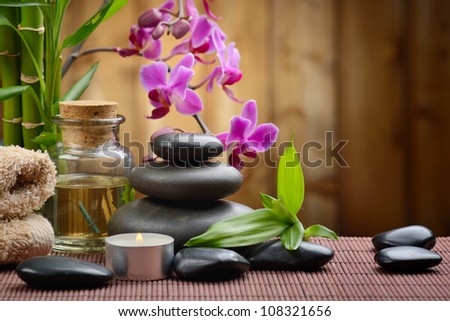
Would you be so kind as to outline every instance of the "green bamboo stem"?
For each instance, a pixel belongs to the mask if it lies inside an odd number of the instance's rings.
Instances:
[[[21,80],[23,85],[29,85],[34,91],[37,97],[41,100],[42,94],[42,89],[39,82],[39,72],[43,73],[43,56],[44,40],[43,17],[39,8],[34,6],[21,7],[21,22],[19,29],[24,39],[28,44],[31,49],[31,54],[23,48],[21,58]],[[30,93],[24,92],[22,96],[22,128],[24,147],[28,149],[38,149],[41,147],[32,141],[35,138],[42,132],[43,128],[42,120],[39,111],[38,106]],[[39,70],[37,70],[33,62],[31,55],[33,56],[38,65]]]
[[[45,8],[44,15],[46,30],[45,49],[45,54],[46,68],[45,72],[46,78],[45,103],[44,104],[47,115],[49,119],[56,114],[59,113],[59,106],[55,103],[60,99],[61,81],[62,77],[61,73],[62,65],[60,39],[63,20],[65,13],[70,1],[66,0],[61,0],[50,3],[50,7]]]
[[[19,59],[20,49],[18,37],[14,30],[5,26],[0,28],[0,75],[3,87],[15,86],[20,84],[20,78]],[[21,124],[22,120],[21,97],[18,96],[8,99],[3,102],[3,113],[2,117],[4,142],[5,146],[14,145],[23,146],[22,133],[22,128]],[[5,7],[0,7],[0,15],[4,16],[14,24],[18,24],[20,13],[17,8]]]
[[[54,90],[55,90],[54,86],[60,76],[56,74],[57,72],[55,64],[57,63],[57,59],[59,59],[60,52],[58,50],[59,42],[55,34],[55,28],[54,24],[58,23],[55,20],[57,13],[57,8],[58,4],[55,2],[51,4],[50,10],[50,14],[46,17],[45,24],[46,28],[45,49],[45,60],[46,64],[45,69],[46,81],[45,100],[44,104],[47,116],[51,118],[53,111],[51,107],[54,101],[55,95]],[[56,96],[60,96],[57,93]]]

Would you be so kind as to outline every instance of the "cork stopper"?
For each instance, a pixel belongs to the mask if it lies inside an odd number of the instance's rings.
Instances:
[[[84,100],[79,100],[75,101],[65,101],[59,103],[60,109],[60,115],[62,118],[77,119],[106,119],[113,118],[117,117],[117,113],[118,103],[110,101]]]
[[[110,140],[113,134],[111,125],[104,125],[93,122],[91,124],[89,120],[104,119],[113,119],[117,117],[117,113],[118,103],[110,101],[84,100],[78,100],[74,101],[65,101],[59,103],[60,109],[60,118],[71,120],[80,120],[80,125],[73,124],[65,127],[62,131],[63,144],[66,146],[81,148],[93,148],[98,147]],[[82,121],[86,119],[86,123]]]

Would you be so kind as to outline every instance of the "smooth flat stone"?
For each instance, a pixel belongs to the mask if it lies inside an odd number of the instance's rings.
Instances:
[[[223,146],[220,140],[214,136],[206,134],[196,133],[188,133],[172,132],[159,135],[150,142],[150,146],[153,152],[158,156],[164,159],[179,162],[185,162],[189,164],[197,164],[209,159],[219,156],[223,151]]]
[[[438,254],[429,250],[420,247],[406,246],[399,246],[382,249],[375,254],[375,260],[377,264],[387,269],[401,271],[410,271],[421,270],[435,266],[441,263],[442,257]]]
[[[221,200],[195,203],[189,202],[163,201],[152,200],[149,196],[146,198],[138,199],[122,206],[113,214],[108,224],[108,234],[112,235],[124,233],[146,232],[166,234],[171,236],[175,239],[174,246],[176,251],[180,250],[189,239],[206,231],[212,224],[229,217],[250,212],[252,209],[244,205],[229,201]]]
[[[131,184],[134,188],[145,195],[164,200],[179,201],[196,201],[215,200],[223,198],[233,194],[238,191],[242,184],[243,179],[241,173],[233,167],[217,162],[208,162],[196,167],[185,167],[165,162],[156,162],[152,161],[143,165],[133,168],[128,177]]]
[[[267,270],[292,270],[296,271],[305,270],[316,270],[328,263],[334,256],[334,251],[328,247],[318,244],[303,241],[299,249],[291,251],[284,249],[280,240],[272,240],[260,244],[253,248],[246,256],[251,264],[252,269]]]
[[[76,289],[85,288],[93,288],[103,286],[113,278],[113,273],[104,266],[90,262],[61,256],[42,256],[28,259],[20,263],[16,268],[16,272],[21,279],[32,287],[41,288],[72,288]]]
[[[184,248],[177,253],[174,259],[173,268],[177,276],[181,279],[195,281],[220,281],[232,279],[238,277],[243,273],[250,269],[250,264],[247,259],[232,250],[217,248],[210,248],[195,247],[191,248]]]
[[[372,242],[376,249],[381,249],[390,247],[401,246],[412,246],[421,247],[427,249],[432,249],[436,243],[436,239],[432,231],[424,226],[418,225],[412,225],[404,227],[395,229],[380,233],[376,235],[372,238]]]

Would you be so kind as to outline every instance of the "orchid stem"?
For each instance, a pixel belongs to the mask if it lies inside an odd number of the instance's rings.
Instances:
[[[182,0],[178,0],[179,13],[179,17],[184,17],[185,15],[184,5],[184,1]]]
[[[66,62],[63,67],[62,72],[62,76],[64,76],[67,72],[74,61],[78,58],[82,56],[98,52],[117,52],[112,48],[94,48],[88,50],[82,51],[78,51],[76,50],[71,54]]]
[[[211,132],[202,118],[199,114],[198,114],[193,115],[193,116],[201,128],[204,133],[207,134],[211,134]]]

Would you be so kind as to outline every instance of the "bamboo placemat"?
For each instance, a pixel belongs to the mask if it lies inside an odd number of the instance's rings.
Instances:
[[[0,269],[0,300],[51,300],[78,301],[109,300],[158,301],[162,300],[177,301],[191,300],[196,301],[238,301],[269,300],[273,301],[286,300],[343,301],[414,300],[427,301],[450,300],[450,237],[441,237],[433,250],[443,256],[443,262],[438,266],[418,274],[389,273],[380,268],[374,261],[374,251],[369,238],[343,237],[338,241],[319,239],[312,240],[335,249],[335,258],[318,272],[250,271],[238,279],[224,282],[188,282],[172,278],[158,281],[146,282],[114,280],[106,286],[98,289],[84,290],[39,290],[30,288],[18,278],[13,269]],[[104,254],[91,254],[89,255],[71,255],[74,257],[104,264]]]

